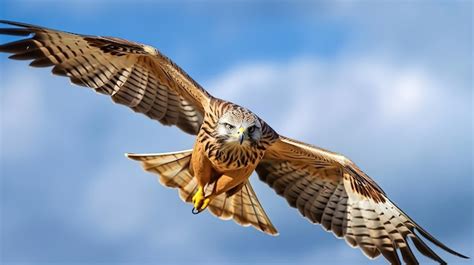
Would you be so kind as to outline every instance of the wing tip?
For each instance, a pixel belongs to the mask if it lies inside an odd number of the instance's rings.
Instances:
[[[35,28],[38,27],[30,24],[15,21],[7,20],[0,19],[0,24],[10,25],[19,27],[28,28]]]
[[[137,161],[140,161],[139,157],[141,156],[141,155],[134,153],[124,153],[124,156],[129,159]]]
[[[421,227],[420,226],[416,224],[416,225],[415,229],[425,238],[432,243],[445,251],[455,256],[466,259],[470,259],[470,257],[462,254],[450,248],[438,240]]]
[[[421,238],[420,235],[427,240],[443,250],[455,256],[466,259],[470,259],[471,258],[467,256],[455,251],[447,246],[437,239],[418,224],[402,210],[395,203],[390,200],[388,201],[397,209],[414,225],[414,229],[419,233],[417,236]]]
[[[0,19],[0,24],[15,25],[16,23],[16,22],[8,20]]]
[[[280,233],[276,230],[271,230],[266,232],[265,233],[267,234],[271,236],[272,236],[276,237],[280,235]]]
[[[140,157],[142,157],[142,155],[134,153],[124,153],[124,156],[129,159],[132,160],[137,161],[141,161]]]

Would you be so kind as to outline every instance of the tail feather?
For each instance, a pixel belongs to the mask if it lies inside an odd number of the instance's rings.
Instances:
[[[179,152],[156,154],[125,154],[129,158],[141,162],[142,166],[145,170],[154,174],[159,175],[159,180],[162,185],[173,188],[178,188],[180,198],[185,202],[192,203],[192,198],[198,188],[197,182],[189,170],[190,166],[192,150],[187,150]],[[213,214],[221,219],[227,220],[232,219],[237,223],[243,226],[253,226],[257,229],[265,233],[272,235],[278,235],[277,231],[266,214],[249,182],[243,185],[241,189],[230,196],[225,193],[221,194],[213,199],[209,205],[209,209]]]
[[[193,191],[197,183],[189,172],[189,168],[192,150],[186,150],[180,152],[156,154],[125,154],[129,158],[141,162],[142,166],[146,171],[159,175],[159,180],[162,185],[173,188],[179,188],[181,197],[185,202],[183,195],[186,199],[189,194],[193,194]]]
[[[213,214],[222,219],[234,219],[235,222],[243,226],[250,226],[250,225],[263,232],[272,235],[278,235],[278,232],[265,212],[256,195],[249,181],[237,192],[229,197],[224,193],[214,198],[209,205],[209,209]]]

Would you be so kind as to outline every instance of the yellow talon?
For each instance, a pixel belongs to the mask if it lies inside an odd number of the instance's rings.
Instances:
[[[199,187],[197,192],[195,194],[192,199],[194,206],[193,210],[192,212],[196,214],[199,213],[205,209],[206,209],[210,202],[210,198],[207,198],[204,196],[202,187]]]
[[[197,207],[198,202],[200,202],[204,197],[203,191],[202,187],[199,187],[197,192],[194,195],[192,199],[192,201],[195,207]]]
[[[206,209],[210,202],[210,198],[205,198],[203,201],[203,202],[200,208],[198,208],[199,213],[200,212]]]

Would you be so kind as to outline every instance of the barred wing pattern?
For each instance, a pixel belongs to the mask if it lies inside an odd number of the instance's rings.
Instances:
[[[265,182],[280,195],[286,198],[290,206],[297,208],[301,214],[312,222],[321,225],[325,230],[333,232],[336,237],[345,239],[350,246],[359,248],[370,258],[374,258],[382,254],[391,264],[401,264],[397,249],[401,254],[403,261],[408,264],[419,264],[407,241],[409,237],[416,248],[424,255],[440,263],[446,264],[422,239],[417,233],[448,252],[461,257],[465,257],[442,244],[418,225],[389,200],[381,188],[352,162],[340,155],[287,138],[281,137],[279,141],[269,148],[265,156],[256,169],[260,179]]]
[[[159,176],[159,180],[162,185],[166,187],[175,188],[179,189],[179,196],[185,202],[192,203],[192,197],[198,189],[197,180],[193,176],[189,169],[191,158],[192,150],[181,151],[183,152],[157,154],[126,154],[129,158],[140,162],[145,170]],[[213,214],[221,219],[226,220],[232,219],[237,223],[243,226],[252,226],[261,231],[273,235],[279,234],[266,214],[249,182],[243,185],[242,189],[231,195],[225,193],[221,194],[213,199],[208,207]],[[208,186],[207,189],[212,189],[212,186]]]
[[[69,77],[72,83],[92,88],[98,92],[110,96],[114,102],[127,106],[136,112],[141,113],[165,125],[175,125],[184,131],[191,134],[197,134],[203,119],[204,108],[208,103],[210,95],[182,70],[170,60],[153,47],[117,38],[81,35],[54,30],[27,24],[5,21],[0,21],[0,23],[16,26],[9,28],[0,28],[0,34],[19,36],[33,36],[29,38],[0,45],[0,52],[14,53],[8,58],[20,60],[33,60],[30,65],[36,67],[46,67],[53,66],[52,72],[57,75]]]

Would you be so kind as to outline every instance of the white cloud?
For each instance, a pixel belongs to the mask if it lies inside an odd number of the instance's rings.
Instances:
[[[44,114],[44,100],[42,96],[42,91],[46,88],[44,80],[40,76],[41,73],[31,72],[23,66],[18,66],[8,71],[8,74],[2,74],[2,85],[0,89],[1,107],[1,125],[0,136],[2,149],[1,156],[8,155],[14,157],[19,157],[29,152],[29,147],[37,140],[38,132],[46,122]],[[21,141],[15,141],[15,138],[21,138]]]
[[[255,109],[265,120],[265,115],[273,119],[271,125],[278,129],[281,133],[291,137],[308,139],[318,131],[343,129],[356,124],[360,125],[350,130],[368,130],[360,126],[376,127],[387,120],[396,121],[402,124],[415,120],[425,113],[431,111],[428,108],[441,97],[436,78],[418,67],[410,65],[399,65],[387,58],[348,57],[331,62],[310,58],[302,58],[284,63],[269,63],[247,64],[236,67],[219,77],[208,82],[208,86],[217,96]]]
[[[147,187],[143,181],[129,181],[133,176],[132,164],[122,163],[120,164],[109,164],[94,176],[90,183],[85,188],[81,211],[83,212],[81,220],[87,222],[106,238],[114,240],[128,236],[136,232],[146,221],[147,216],[151,211],[153,207],[153,202],[146,197]]]

